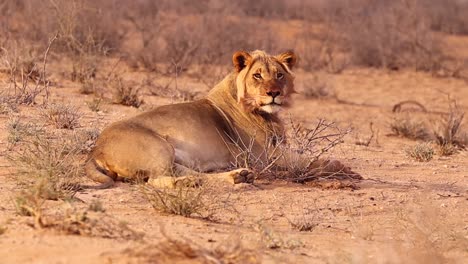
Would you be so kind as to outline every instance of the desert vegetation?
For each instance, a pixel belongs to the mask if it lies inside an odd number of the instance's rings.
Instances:
[[[468,240],[466,206],[468,127],[465,114],[468,110],[468,2],[460,0],[357,0],[353,1],[325,0],[196,1],[182,0],[93,1],[87,0],[8,0],[0,3],[0,187],[0,234],[4,247],[0,251],[0,259],[15,263],[78,259],[85,262],[152,263],[192,262],[207,263],[308,263],[312,260],[322,263],[394,263],[466,263]],[[249,142],[230,142],[240,151],[232,168],[248,167],[256,173],[255,185],[229,186],[200,179],[168,189],[152,188],[143,182],[119,182],[116,187],[106,190],[87,189],[93,184],[85,177],[83,168],[101,130],[108,124],[162,105],[200,99],[232,70],[231,56],[236,51],[261,49],[273,54],[292,49],[301,57],[295,73],[298,94],[291,108],[280,115],[288,132],[264,143],[266,160],[254,155]],[[322,159],[341,161],[356,173],[323,174],[309,169]],[[283,168],[274,165],[282,161]]]

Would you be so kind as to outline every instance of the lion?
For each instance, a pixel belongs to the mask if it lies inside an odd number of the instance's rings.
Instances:
[[[128,119],[111,124],[100,135],[85,167],[88,178],[100,183],[96,188],[109,188],[119,179],[145,179],[149,184],[159,187],[173,186],[179,181],[195,175],[228,181],[233,184],[254,182],[254,173],[248,168],[230,170],[235,158],[235,152],[239,150],[232,147],[234,142],[252,142],[249,150],[261,157],[264,153],[264,142],[272,136],[282,134],[285,129],[278,115],[279,111],[291,105],[291,95],[295,93],[293,69],[298,59],[294,52],[288,51],[275,56],[270,55],[263,51],[257,50],[252,52],[236,51],[231,58],[235,69],[210,91],[205,98],[196,101],[162,106]],[[337,162],[324,161],[317,165],[331,171],[346,170],[350,169]]]

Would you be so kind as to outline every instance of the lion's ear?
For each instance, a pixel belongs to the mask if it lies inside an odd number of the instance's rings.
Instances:
[[[248,53],[244,51],[238,51],[234,53],[232,58],[235,69],[239,72],[247,66],[250,62],[252,58],[252,56]]]
[[[276,56],[276,57],[281,63],[285,64],[291,71],[296,64],[298,59],[296,54],[292,51],[288,51],[281,54]]]

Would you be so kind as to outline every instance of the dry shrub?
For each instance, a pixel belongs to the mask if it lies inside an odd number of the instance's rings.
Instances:
[[[335,5],[334,11],[335,15],[335,30],[341,34],[343,38],[344,49],[350,50],[351,59],[353,64],[358,65],[396,69],[408,67],[418,70],[435,72],[440,69],[442,61],[446,59],[442,51],[441,42],[439,38],[431,32],[430,20],[423,7],[423,1],[415,0],[390,0],[380,1],[363,0],[351,3],[341,3],[333,0],[330,4]]]
[[[220,211],[224,209],[230,210],[234,210],[233,203],[236,199],[232,192],[225,188],[221,188],[214,182],[198,178],[176,181],[178,179],[174,177],[174,188],[164,188],[160,189],[147,185],[142,188],[143,192],[147,199],[155,210],[162,213],[178,215],[186,217],[199,217],[213,220]]]
[[[160,14],[160,9],[154,7],[149,7],[157,13],[151,15],[139,17],[132,15],[131,20],[139,32],[145,32],[148,39],[144,37],[140,47],[135,51],[140,61],[139,64],[150,70],[158,70],[158,64],[165,67],[164,73],[184,72],[192,66],[209,64],[214,65],[225,65],[226,61],[231,61],[232,54],[237,50],[246,50],[265,49],[275,52],[280,50],[279,46],[285,49],[290,47],[273,40],[274,34],[269,23],[256,19],[243,19],[239,17],[235,17],[230,13],[222,13],[216,12],[207,16],[198,15],[181,18],[177,16],[175,17]],[[152,27],[147,27],[144,23],[147,19]],[[237,37],[240,35],[248,35],[248,38]]]
[[[103,101],[102,98],[93,98],[91,101],[87,101],[86,104],[91,111],[95,112],[99,112],[101,111],[102,101]]]
[[[411,139],[423,140],[427,140],[431,138],[430,132],[423,121],[420,121],[411,116],[410,114],[405,113],[403,114],[399,114],[395,117],[393,119],[390,124],[390,128],[394,135]]]
[[[163,29],[163,24],[161,8],[162,8],[161,4],[156,1],[139,1],[137,5],[133,4],[127,7],[123,15],[126,20],[128,20],[141,39],[141,46],[137,49],[130,52],[130,63],[136,66],[139,64],[143,67],[149,70],[157,70],[156,62],[157,62],[163,50],[159,48],[160,44],[158,39]]]
[[[14,42],[9,42],[6,47],[0,47],[2,49],[0,53],[1,62],[0,63],[0,71],[5,72],[9,75],[8,86],[6,90],[1,91],[2,97],[1,101],[10,103],[11,104],[22,104],[31,105],[36,103],[36,98],[41,94],[45,95],[44,104],[48,101],[50,81],[47,78],[46,69],[48,56],[53,43],[55,41],[56,37],[49,40],[49,45],[47,46],[43,55],[39,56],[35,50],[30,47],[26,47],[23,43]]]
[[[125,81],[121,78],[113,78],[112,84],[113,88],[113,101],[115,104],[119,104],[127,106],[131,106],[137,108],[138,108],[143,104],[143,100],[140,95],[140,87],[131,82]]]
[[[16,148],[12,150],[8,157],[16,169],[18,174],[25,177],[22,179],[25,184],[33,186],[39,184],[40,195],[46,199],[68,199],[73,197],[80,188],[80,182],[83,175],[83,167],[82,169],[83,158],[80,154],[84,152],[84,147],[89,143],[81,141],[85,138],[74,134],[73,135],[45,133],[41,134],[37,133],[24,138]]]
[[[239,136],[227,143],[234,158],[233,166],[237,168],[252,168],[261,179],[281,179],[301,183],[323,179],[361,179],[361,176],[347,168],[336,160],[326,160],[320,159],[323,155],[336,146],[342,143],[345,136],[352,131],[349,129],[342,129],[334,123],[321,119],[310,129],[291,119],[285,135],[275,135],[266,140],[261,146],[257,146],[255,135],[250,136],[249,141],[245,142]]]
[[[312,128],[307,128],[291,119],[290,120],[289,129],[287,135],[287,141],[282,147],[281,168],[275,172],[275,168],[271,168],[273,173],[283,178],[297,182],[302,182],[321,179],[319,178],[331,178],[344,176],[353,178],[353,174],[357,180],[360,176],[349,171],[344,168],[340,168],[339,161],[320,162],[320,158],[327,152],[343,142],[344,137],[351,132],[350,128],[341,128],[336,124],[320,118]]]
[[[248,248],[243,246],[239,241],[227,241],[213,249],[208,248],[198,245],[193,241],[187,239],[179,240],[171,238],[163,232],[165,240],[154,245],[148,245],[138,248],[133,248],[124,250],[121,255],[139,263],[180,263],[227,264],[233,264],[237,263],[248,264],[261,263],[261,257],[259,252],[255,250],[250,246]]]
[[[431,145],[430,143],[424,142],[425,143],[420,143],[406,149],[405,150],[407,156],[414,159],[415,160],[421,162],[426,162],[431,161],[434,155],[434,149]]]
[[[41,113],[42,117],[50,124],[54,126],[55,128],[60,129],[74,129],[80,126],[79,122],[83,114],[78,110],[78,108],[71,105],[67,105],[58,103],[54,103],[47,106]]]
[[[153,95],[162,97],[169,98],[173,101],[181,101],[179,102],[193,101],[200,97],[200,93],[196,91],[189,89],[185,89],[183,90],[178,87],[177,78],[176,74],[170,81],[163,85],[159,83],[151,82],[149,85],[149,92]]]
[[[119,30],[119,21],[115,19],[115,15],[119,15],[118,6],[111,2],[107,1],[98,2],[85,0],[75,0],[71,1],[65,0],[49,0],[49,3],[43,5],[53,10],[52,25],[46,32],[58,32],[60,37],[58,43],[63,50],[67,52],[71,52],[78,55],[83,54],[97,53],[106,54],[108,51],[117,49],[121,40],[122,34]]]
[[[330,83],[325,80],[324,77],[317,75],[313,75],[313,76],[305,78],[302,82],[297,85],[299,88],[301,94],[308,98],[321,99],[328,98],[332,98],[336,97],[335,93],[330,84]]]
[[[431,19],[431,28],[434,30],[439,31],[450,34],[459,34],[464,35],[468,34],[468,19],[466,13],[468,10],[468,3],[465,1],[456,1],[434,0],[429,0],[430,3],[425,6],[426,10]]]
[[[454,153],[457,148],[465,148],[468,144],[466,134],[463,134],[462,128],[462,124],[464,117],[465,113],[458,105],[456,101],[449,98],[449,113],[439,119],[433,133],[437,144],[442,155],[450,155]]]

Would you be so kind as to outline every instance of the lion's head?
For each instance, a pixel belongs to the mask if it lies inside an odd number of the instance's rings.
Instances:
[[[262,51],[258,51],[249,52],[237,51],[233,56],[233,63],[238,74],[236,79],[237,91],[237,101],[247,112],[260,111],[271,114],[276,113],[284,107],[288,106],[288,102],[291,94],[295,93],[293,81],[295,77],[291,71],[297,61],[297,57],[293,52],[289,51],[276,56],[269,55]]]

